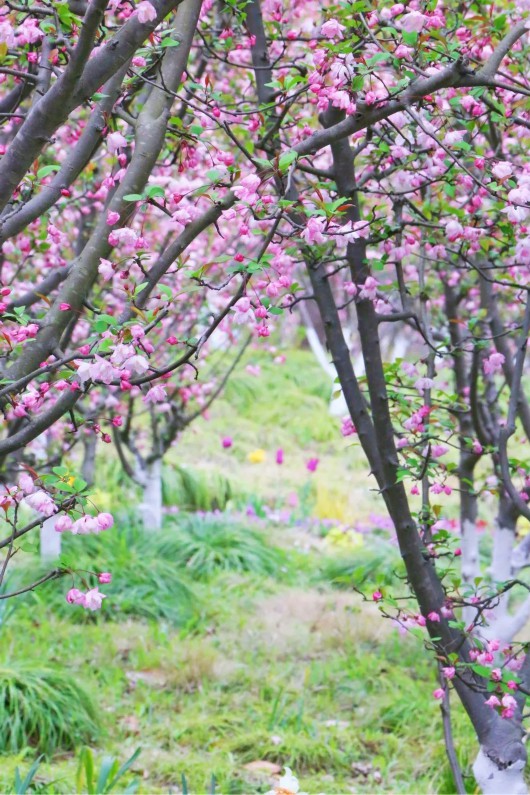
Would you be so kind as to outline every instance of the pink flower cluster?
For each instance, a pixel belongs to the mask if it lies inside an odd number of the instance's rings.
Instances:
[[[102,602],[106,595],[105,595],[99,591],[98,586],[84,593],[76,588],[70,589],[66,595],[66,602],[80,606],[91,611],[95,611],[101,608]]]
[[[108,513],[99,513],[96,517],[85,514],[78,519],[73,521],[68,514],[64,514],[57,519],[54,526],[56,531],[62,533],[68,531],[75,535],[98,534],[112,527],[114,523],[112,515]]]

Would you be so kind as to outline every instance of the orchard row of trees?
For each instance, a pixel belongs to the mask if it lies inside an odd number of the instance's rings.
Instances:
[[[483,792],[525,792],[522,714],[530,679],[530,657],[513,639],[530,615],[529,599],[510,611],[509,594],[529,589],[518,576],[530,558],[530,542],[515,535],[518,517],[530,518],[529,405],[524,389],[525,355],[530,323],[530,272],[529,51],[530,2],[392,2],[284,0],[72,0],[6,1],[0,10],[0,208],[2,347],[0,396],[6,424],[0,447],[5,485],[1,503],[5,519],[3,579],[20,537],[51,517],[61,531],[100,532],[113,522],[107,514],[95,515],[87,490],[97,445],[113,444],[126,471],[146,488],[152,506],[160,461],[181,430],[208,407],[222,389],[250,336],[260,345],[299,309],[317,350],[315,326],[319,326],[355,432],[368,462],[367,488],[377,489],[393,522],[417,609],[379,590],[374,596],[383,611],[410,629],[427,627],[426,647],[441,664],[443,685],[436,694],[446,704],[449,690],[456,691],[474,727],[480,747],[474,772]],[[491,572],[481,572],[476,527],[482,503],[496,504]],[[382,353],[388,333],[409,340],[407,362]],[[81,442],[86,448],[84,477],[70,474],[71,450]],[[455,495],[460,503],[460,540],[444,529]],[[97,607],[98,588],[72,595],[71,600]],[[24,523],[24,505],[40,511],[37,519]]]

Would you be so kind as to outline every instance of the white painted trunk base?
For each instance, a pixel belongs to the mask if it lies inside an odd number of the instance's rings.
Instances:
[[[524,780],[524,770],[525,764],[523,760],[519,760],[512,765],[505,769],[501,770],[490,760],[481,747],[477,756],[473,766],[473,771],[478,785],[483,795],[527,795],[528,790]]]
[[[55,530],[54,525],[57,517],[53,516],[46,519],[43,523],[40,530],[40,556],[43,561],[49,561],[58,559],[61,553],[61,534]]]
[[[476,577],[480,576],[479,543],[479,535],[475,523],[468,520],[464,520],[461,530],[462,566],[462,578],[465,583],[472,583]],[[470,625],[476,616],[476,609],[472,606],[468,606],[463,609],[463,619],[466,625]]]
[[[155,532],[161,529],[162,525],[162,463],[159,458],[147,466],[144,475],[143,500],[139,507],[139,511],[144,529],[148,532]]]

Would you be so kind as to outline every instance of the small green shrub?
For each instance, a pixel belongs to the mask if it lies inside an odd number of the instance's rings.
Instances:
[[[103,757],[99,771],[96,771],[96,761],[91,748],[85,747],[80,754],[77,776],[77,792],[92,795],[105,795],[113,791],[120,780],[127,772],[139,756],[141,749],[137,749],[126,762],[120,766],[119,762],[116,758],[109,756]],[[135,793],[139,785],[139,781],[135,780],[124,789],[120,788],[120,792],[124,794]]]
[[[396,583],[396,576],[404,576],[405,572],[403,563],[396,548],[388,542],[381,539],[378,543],[370,542],[352,552],[343,552],[340,556],[336,555],[325,560],[322,569],[322,578],[337,588],[347,589],[352,587],[361,588],[368,586],[377,587]]]
[[[48,756],[58,749],[71,751],[78,743],[94,741],[99,732],[99,723],[94,705],[85,691],[67,674],[58,670],[32,667],[16,662],[11,667],[1,666],[0,671],[0,753],[16,753],[29,746]]]
[[[129,523],[122,531],[116,528],[101,536],[63,537],[64,549],[60,563],[75,570],[93,572],[108,571],[112,573],[112,584],[100,588],[109,597],[104,600],[101,611],[90,613],[67,604],[64,597],[65,589],[60,582],[53,582],[40,587],[29,597],[41,603],[44,608],[49,605],[56,613],[80,621],[97,621],[101,618],[119,620],[128,617],[167,621],[176,626],[184,626],[193,620],[196,613],[197,599],[182,570],[178,570],[174,562],[161,556],[157,551],[154,536]]]
[[[232,497],[232,491],[229,479],[218,473],[207,473],[187,467],[175,465],[164,468],[162,483],[163,483],[163,500],[166,505],[178,506],[183,511],[201,511],[224,510],[228,502]]]
[[[228,515],[212,516],[202,516],[194,515],[168,521],[165,532],[155,537],[154,541],[158,554],[164,558],[186,568],[195,577],[199,579],[208,578],[218,571],[250,572],[265,575],[273,574],[284,561],[283,553],[268,544],[260,533],[250,529]]]

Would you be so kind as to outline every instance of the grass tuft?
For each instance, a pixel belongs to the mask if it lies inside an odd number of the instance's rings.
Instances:
[[[16,667],[0,667],[0,751],[4,753],[17,753],[29,746],[48,756],[58,749],[71,751],[79,742],[92,742],[99,735],[99,723],[94,705],[88,695],[76,681],[64,672],[47,668],[32,668],[16,662]]]
[[[190,516],[169,522],[166,532],[157,537],[154,542],[158,554],[164,558],[186,567],[194,578],[205,579],[220,571],[249,572],[256,574],[267,575],[273,574],[284,561],[284,556],[279,550],[269,546],[261,534],[234,519],[229,515],[219,516]]]

